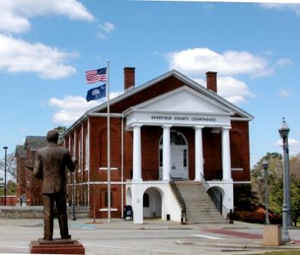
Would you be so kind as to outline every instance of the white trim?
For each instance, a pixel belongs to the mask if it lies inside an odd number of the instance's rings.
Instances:
[[[87,114],[87,116],[96,117],[107,117],[107,113],[91,113]],[[123,116],[123,114],[115,113],[110,113],[110,117],[115,118],[122,118]]]
[[[232,171],[243,171],[245,169],[241,168],[231,168]]]
[[[95,185],[100,184],[98,185],[107,184],[107,181],[92,181],[90,182],[83,182],[75,184],[76,185]],[[119,181],[111,181],[111,184],[114,185],[126,184],[128,182],[124,181],[123,183]],[[71,184],[66,184],[69,185],[73,185]]]
[[[251,181],[234,181],[233,184],[251,184]]]
[[[178,115],[182,115],[186,114],[198,116],[196,115],[202,115],[219,116],[231,116],[231,113],[226,113],[222,114],[218,113],[204,112],[187,112],[169,111],[150,111],[145,110],[135,109],[135,107],[131,107],[130,110],[130,112],[124,112],[124,115],[125,117],[129,114],[133,112],[145,113],[160,114],[167,114]]]
[[[92,185],[99,184],[107,184],[107,181],[93,181],[89,182],[89,184],[94,184]],[[121,184],[123,183],[121,181],[111,181],[112,186],[114,184]],[[125,184],[127,182],[125,181],[124,180],[123,184]]]
[[[88,206],[90,206],[90,184],[89,186],[90,180],[90,120],[91,119],[87,118],[87,126],[85,140],[86,138],[85,154],[86,152],[85,159],[85,168],[87,169],[88,173]]]
[[[108,211],[108,209],[109,208],[100,208],[99,210],[100,212],[104,212]],[[118,211],[118,209],[116,208],[110,208],[109,210],[111,211]]]
[[[137,108],[142,108],[169,97],[179,92],[183,91],[187,91],[198,97],[202,100],[207,102],[207,103],[211,104],[225,112],[224,114],[217,114],[220,115],[230,115],[228,116],[235,114],[227,107],[225,107],[218,102],[207,97],[202,94],[200,94],[194,90],[188,87],[184,86],[182,87],[181,87],[156,97],[134,106],[135,107],[131,107],[127,110],[124,113],[125,116],[129,114],[133,111],[137,111],[139,109]],[[198,112],[193,112],[190,114],[198,114]],[[147,111],[143,110],[146,112],[153,112],[151,111]],[[180,114],[180,112],[177,113]],[[209,114],[211,113],[206,113]]]
[[[124,208],[124,189],[123,185],[124,179],[124,119],[122,115],[121,122],[121,180],[122,184],[121,185],[121,208]],[[123,219],[124,215],[124,210],[121,210],[121,216]]]
[[[201,125],[198,123],[193,124],[175,123],[166,123],[168,122],[164,123],[166,124],[160,123],[149,121],[142,121],[144,122],[140,123],[135,122],[130,125],[131,126],[126,125],[126,129],[127,131],[131,130],[132,127],[136,125],[147,126],[157,126],[168,125],[176,127],[192,127]],[[230,125],[226,125],[223,123],[214,123],[210,124],[206,123],[202,125],[205,127],[210,127],[223,128],[231,128],[231,126]]]
[[[246,118],[233,117],[229,118],[233,121],[237,121],[246,122],[250,120]]]
[[[109,168],[107,167],[99,167],[99,170],[105,170],[105,171]],[[119,168],[115,167],[110,167],[110,170],[119,170]]]

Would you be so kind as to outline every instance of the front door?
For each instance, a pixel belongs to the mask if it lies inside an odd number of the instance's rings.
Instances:
[[[188,179],[187,159],[187,146],[185,145],[180,145],[172,144],[171,147],[171,178],[176,179]]]
[[[187,141],[183,134],[180,133],[175,131],[171,131],[171,170],[170,175],[171,179],[184,180],[188,179],[188,146]],[[161,138],[160,147],[160,168],[159,174],[160,180],[162,177],[162,153],[163,155],[162,148],[162,140]]]

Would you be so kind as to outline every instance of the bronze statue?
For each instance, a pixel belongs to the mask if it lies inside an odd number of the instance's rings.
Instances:
[[[37,151],[37,155],[34,166],[33,173],[34,176],[42,180],[42,190],[44,209],[44,240],[52,240],[53,236],[54,204],[56,204],[57,214],[60,230],[61,239],[71,239],[71,235],[69,235],[66,201],[66,166],[70,171],[74,171],[76,166],[77,162],[73,162],[69,151],[63,147],[57,145],[59,135],[56,130],[50,130],[47,134],[47,139],[48,145],[45,147]]]

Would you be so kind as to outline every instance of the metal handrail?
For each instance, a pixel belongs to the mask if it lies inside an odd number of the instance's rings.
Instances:
[[[202,181],[201,182],[202,186],[203,185],[206,192],[208,191],[210,187],[208,183],[206,181],[203,174],[201,173],[200,173]],[[230,211],[230,209],[225,206],[224,205],[222,200],[222,210],[221,214],[223,214],[223,212],[226,212],[226,216]],[[216,202],[220,202],[220,201],[214,193],[213,195],[214,197]],[[212,199],[213,201],[213,198]]]

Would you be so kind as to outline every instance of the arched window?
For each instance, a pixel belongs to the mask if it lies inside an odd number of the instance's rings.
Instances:
[[[171,138],[170,136],[171,142],[171,144],[178,145],[187,145],[187,142],[184,136],[180,132],[174,131],[172,129],[171,134]],[[161,137],[160,140],[160,146],[164,145],[163,144],[163,137]]]

